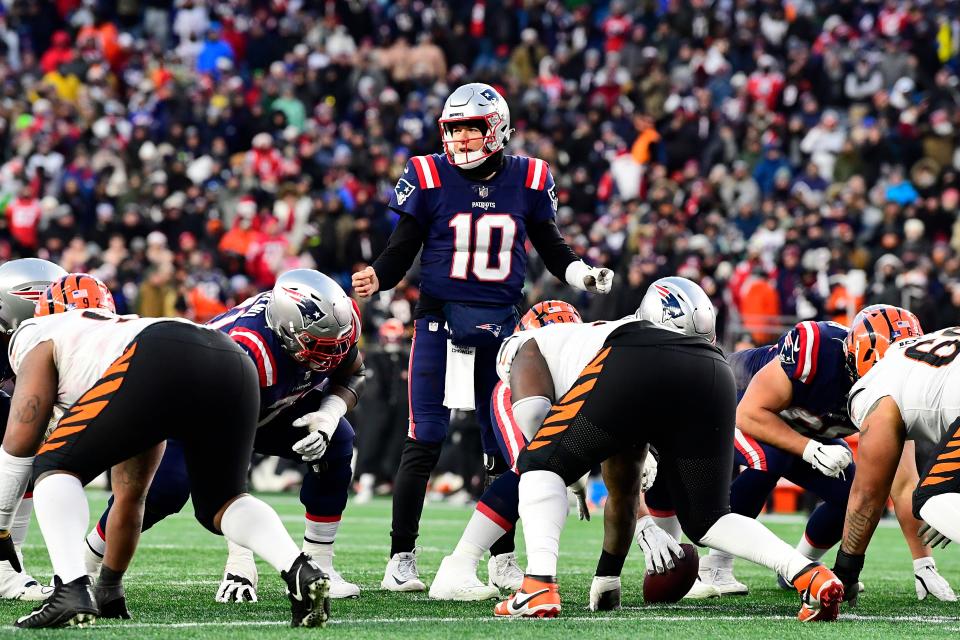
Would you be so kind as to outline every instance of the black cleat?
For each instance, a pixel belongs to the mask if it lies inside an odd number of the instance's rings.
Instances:
[[[287,585],[287,594],[291,604],[292,618],[291,627],[324,627],[330,615],[329,582],[328,577],[310,557],[301,553],[288,570],[280,573]]]
[[[13,624],[20,628],[50,628],[72,626],[81,627],[95,622],[99,614],[89,576],[84,575],[64,585],[58,575],[54,577],[54,593],[31,613],[20,618]]]
[[[121,619],[130,619],[132,617],[127,608],[125,598],[125,591],[122,583],[114,585],[106,586],[98,582],[94,589],[94,595],[100,612],[98,616],[102,618]]]

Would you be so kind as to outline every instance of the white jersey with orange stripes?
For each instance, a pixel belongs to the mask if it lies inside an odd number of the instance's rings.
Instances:
[[[160,318],[141,318],[135,315],[118,315],[102,309],[77,310],[32,319],[21,323],[11,338],[8,348],[9,359],[13,373],[18,374],[28,353],[37,346],[48,341],[52,342],[54,362],[58,372],[58,387],[55,405],[55,417],[72,405],[100,379],[114,361],[121,356],[128,345],[147,327],[158,322],[174,321],[192,323],[184,319]]]
[[[960,413],[960,352],[960,327],[953,327],[919,337],[901,341],[889,347],[884,357],[863,377],[853,387],[849,396],[849,415],[859,429],[871,407],[886,396],[892,398],[899,408],[905,427],[908,439],[937,444],[952,425],[955,431]]]
[[[587,324],[565,323],[554,324],[532,330],[532,336],[548,366],[554,387],[554,400],[561,398],[573,385],[583,370],[598,354],[607,338],[613,331],[627,323],[640,321],[631,316],[617,321],[599,322]]]

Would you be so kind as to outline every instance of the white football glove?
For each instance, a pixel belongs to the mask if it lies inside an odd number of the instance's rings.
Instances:
[[[938,600],[946,602],[957,602],[957,597],[948,582],[938,572],[933,557],[919,559],[914,561],[915,585],[918,600],[924,600],[929,594]]]
[[[309,431],[308,435],[294,444],[291,449],[301,456],[304,462],[319,460],[325,453],[332,437],[338,426],[340,419],[345,415],[347,408],[345,401],[336,395],[329,395],[322,401],[318,410],[300,417],[291,424],[295,427],[306,427]]]
[[[565,280],[571,286],[583,291],[594,293],[605,294],[610,292],[615,274],[610,268],[592,267],[582,261],[574,261],[568,265],[565,274]]]
[[[674,538],[655,524],[651,516],[647,515],[638,520],[635,531],[636,540],[644,555],[647,573],[663,573],[675,567],[673,556],[681,559],[685,555],[682,549]]]
[[[853,463],[853,456],[849,449],[841,445],[827,445],[811,439],[803,451],[802,458],[809,463],[819,472],[829,477],[835,478],[842,477],[845,468]]]
[[[585,520],[589,521],[591,517],[587,503],[586,494],[587,483],[590,475],[586,474],[569,486],[569,490],[573,494],[577,501],[579,521]]]
[[[925,521],[918,531],[918,535],[925,546],[929,546],[934,549],[938,546],[945,548],[952,541],[944,535],[940,533]]]
[[[640,490],[645,493],[652,487],[657,477],[658,463],[656,457],[648,450],[645,456],[640,482]]]
[[[219,603],[242,602],[257,602],[256,585],[246,577],[238,574],[225,573],[217,592],[215,599]]]

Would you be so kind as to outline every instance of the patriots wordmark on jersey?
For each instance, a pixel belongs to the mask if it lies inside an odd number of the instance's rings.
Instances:
[[[396,185],[389,204],[392,209],[413,216],[427,235],[421,259],[421,290],[428,296],[447,301],[487,304],[517,304],[521,299],[527,257],[525,247],[528,225],[554,218],[557,206],[556,187],[547,163],[540,159],[506,155],[502,169],[489,181],[471,181],[450,165],[445,154],[411,157]]]

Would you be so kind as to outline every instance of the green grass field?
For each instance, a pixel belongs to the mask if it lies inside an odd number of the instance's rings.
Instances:
[[[960,629],[960,604],[916,601],[909,555],[897,528],[890,522],[882,523],[873,544],[863,577],[868,589],[854,615],[845,609],[841,622],[830,625],[803,625],[793,619],[799,606],[795,594],[779,591],[769,571],[738,561],[737,576],[751,587],[751,595],[657,607],[642,605],[642,554],[634,547],[624,573],[624,610],[614,613],[592,614],[586,610],[589,585],[599,550],[602,528],[600,517],[587,524],[570,519],[562,541],[561,568],[562,618],[555,620],[495,620],[492,616],[493,603],[441,603],[430,601],[425,594],[393,594],[379,590],[388,544],[390,501],[382,500],[369,505],[348,507],[337,545],[337,567],[347,578],[358,581],[365,590],[359,600],[333,602],[333,618],[326,629],[289,629],[289,607],[278,575],[262,563],[258,604],[219,605],[213,599],[225,557],[225,542],[201,529],[187,509],[146,534],[126,580],[128,598],[134,621],[100,621],[91,629],[34,632],[18,631],[6,625],[31,608],[25,603],[0,603],[1,635],[37,633],[43,637],[124,638],[258,638],[302,637],[311,634],[351,638],[455,638],[459,640],[478,638],[627,638],[631,637],[708,638],[870,638],[891,637],[956,638]],[[421,528],[421,571],[429,580],[444,554],[452,549],[470,513],[469,508],[427,504]],[[273,495],[266,498],[278,509],[295,540],[302,536],[302,509],[294,495]],[[29,570],[40,579],[50,579],[50,565],[35,523],[25,552]],[[942,573],[960,588],[960,550],[949,548],[936,556]],[[793,543],[803,530],[799,518],[768,523],[778,535]],[[103,504],[104,493],[91,491],[91,507],[98,513]]]

